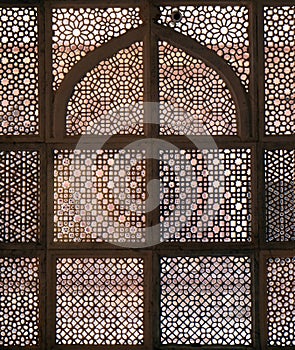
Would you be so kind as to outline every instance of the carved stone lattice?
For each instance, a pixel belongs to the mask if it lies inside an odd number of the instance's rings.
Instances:
[[[295,150],[284,150],[265,150],[265,185],[266,207],[266,235],[267,241],[295,241]]]
[[[267,314],[268,326],[268,345],[271,346],[282,347],[287,346],[294,347],[295,345],[294,305],[295,275],[295,257],[286,258],[280,257],[270,258],[267,261],[267,282],[268,310]]]
[[[66,125],[67,134],[71,135],[88,134],[104,135],[119,134],[143,134],[143,51],[143,47],[141,42],[136,42],[128,48],[120,50],[117,54],[107,60],[100,62],[99,65],[87,73],[75,87],[67,106]]]
[[[40,223],[40,156],[38,151],[27,150],[25,151],[0,151],[0,242],[37,242],[39,237]]]
[[[0,257],[0,294],[1,298],[0,317],[1,322],[0,327],[1,330],[0,345],[4,347],[11,346],[33,346],[39,344],[39,260],[36,258],[22,257]]]
[[[251,241],[251,149],[218,149],[198,151],[192,150],[170,150],[161,152],[160,171],[160,191],[161,237],[165,240],[186,242],[187,241],[214,242],[244,242]]]
[[[52,10],[52,23],[53,35],[52,39],[53,79],[53,90],[57,90],[64,77],[75,64],[84,56],[89,52],[107,42],[111,39],[119,36],[123,34],[131,28],[136,28],[142,23],[139,12],[139,8],[107,8],[103,9],[81,8],[77,9],[69,8],[56,8]]]
[[[182,50],[172,46],[164,42],[159,42],[159,87],[160,101],[164,104],[160,106],[160,132],[167,135],[176,134],[181,134],[188,135],[199,134],[204,135],[208,134],[215,135],[233,135],[237,134],[237,124],[236,107],[230,92],[224,81],[213,69],[209,67],[202,61],[191,56]]]
[[[197,346],[208,345],[237,345],[251,345],[252,340],[251,332],[252,328],[251,317],[252,312],[251,289],[251,263],[250,258],[229,256],[207,257],[165,257],[161,259],[161,299],[160,303],[161,311],[161,344],[193,345]]]
[[[143,313],[144,309],[143,258],[58,258],[57,263],[56,316],[56,344],[101,345],[138,345],[143,344]]]
[[[295,68],[294,64],[295,56],[295,32],[294,28],[295,6],[285,6],[283,7],[278,6],[274,7],[264,7],[264,45],[265,67],[265,132],[267,135],[286,134],[295,134],[295,120],[294,116],[295,112],[295,95],[294,91],[295,87]]]
[[[247,91],[249,84],[250,67],[249,52],[249,41],[248,28],[249,24],[248,17],[248,9],[243,6],[228,6],[224,7],[218,6],[181,6],[174,8],[170,6],[161,7],[161,16],[159,23],[172,28],[176,31],[196,40],[201,44],[216,52],[220,56],[226,60],[231,67],[236,72]]]
[[[55,174],[54,181],[55,200],[54,205],[55,217],[54,240],[61,242],[92,242],[104,240],[111,242],[144,242],[144,232],[145,222],[144,203],[146,194],[145,189],[145,166],[144,155],[143,151],[127,150],[109,150],[101,151],[79,150],[72,151],[66,150],[55,150],[54,154]]]
[[[37,8],[0,8],[0,67],[0,135],[31,135],[38,134],[39,130],[38,120],[38,35]]]

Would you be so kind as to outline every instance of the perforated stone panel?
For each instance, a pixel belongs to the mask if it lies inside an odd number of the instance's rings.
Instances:
[[[295,134],[295,120],[294,116],[295,96],[294,92],[295,76],[295,69],[294,65],[295,55],[295,33],[294,28],[295,6],[278,6],[274,7],[264,7],[264,46],[265,68],[265,132],[267,135],[286,134]]]
[[[275,258],[269,258],[267,261],[267,293],[268,301],[267,305],[268,309],[267,313],[268,327],[268,345],[280,347],[289,346],[295,346],[295,325],[294,312],[295,270],[295,257],[290,257],[286,258],[280,257]]]
[[[57,263],[56,310],[56,343],[70,345],[138,345],[143,344],[143,314],[144,310],[143,263],[143,258],[58,258]]]
[[[29,150],[21,151],[8,151],[0,150],[0,242],[37,242],[39,238],[40,224],[40,156],[38,151]]]
[[[39,130],[38,103],[38,34],[37,9],[29,7],[25,8],[19,8],[11,7],[9,8],[0,8],[0,43],[1,41],[0,53],[0,135],[33,135],[38,134]]]
[[[210,345],[244,345],[251,345],[252,316],[251,285],[251,265],[250,258],[246,257],[222,256],[215,257],[211,256],[205,257],[161,257],[161,299],[160,303],[161,311],[161,344],[191,345],[195,346]]]
[[[202,60],[194,58],[181,49],[172,46],[165,42],[159,42],[159,91],[161,104],[160,107],[160,133],[166,135],[177,134],[184,135],[205,135],[209,134],[214,135],[233,135],[237,134],[237,120],[235,103],[227,86],[223,79],[211,68],[206,65]]]
[[[267,241],[295,241],[295,158],[295,154],[294,150],[284,150],[265,150],[265,182],[266,216],[266,237]]]
[[[144,242],[145,212],[145,169],[144,152],[132,150],[107,150],[103,151],[87,150],[54,150],[55,171],[54,184],[55,198],[54,205],[55,217],[54,240],[61,242],[92,242],[104,240],[111,242]]]
[[[123,34],[130,29],[136,28],[142,23],[139,12],[139,8],[117,8],[80,8],[76,9],[70,8],[56,8],[52,10],[52,27],[53,31],[52,44],[53,74],[53,88],[57,90],[65,76],[75,64],[83,58],[86,54],[110,40]]]
[[[186,242],[192,241],[207,242],[244,242],[251,241],[251,149],[212,149],[203,151],[189,150],[178,150],[160,151],[160,193],[161,235],[163,240]]]
[[[38,258],[19,257],[19,258],[0,257],[0,333],[0,346],[6,347],[17,346],[33,346],[39,344],[39,262]]]
[[[249,27],[248,10],[245,6],[179,6],[176,8],[169,6],[160,7],[161,11],[160,23],[173,29],[191,38],[213,50],[220,56],[226,60],[231,67],[236,72],[247,91],[249,85],[250,63],[248,25]],[[181,15],[175,20],[175,12]]]
[[[143,134],[143,64],[143,46],[141,42],[133,43],[129,48],[120,50],[118,53],[106,60],[99,63],[95,68],[88,72],[74,88],[72,95],[67,105],[66,126],[67,134],[71,135],[88,134],[102,135],[123,134]]]

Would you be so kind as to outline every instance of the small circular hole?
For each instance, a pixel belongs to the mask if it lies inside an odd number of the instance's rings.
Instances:
[[[175,11],[173,11],[171,15],[171,18],[173,22],[179,22],[182,18],[182,14],[177,10]]]

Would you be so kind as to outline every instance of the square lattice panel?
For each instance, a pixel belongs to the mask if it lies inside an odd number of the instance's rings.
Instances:
[[[160,190],[161,236],[163,240],[177,241],[224,242],[246,242],[251,240],[251,149],[218,149],[198,151],[192,150],[177,150],[161,151],[160,159],[160,177],[161,185]]]
[[[222,256],[216,257],[211,256],[201,257],[162,257],[161,262],[161,300],[160,304],[161,310],[160,318],[161,326],[161,344],[193,345],[197,346],[208,345],[251,345],[252,341],[252,311],[251,288],[251,262],[249,257]]]
[[[54,240],[60,242],[92,242],[104,240],[110,242],[144,242],[145,212],[145,167],[144,152],[133,150],[107,150],[103,151],[81,150],[54,150],[55,176],[54,184],[55,194],[54,208],[55,212]]]
[[[138,345],[143,343],[143,314],[144,310],[143,269],[143,258],[58,258],[56,268],[57,279],[56,292],[56,344],[103,345]]]

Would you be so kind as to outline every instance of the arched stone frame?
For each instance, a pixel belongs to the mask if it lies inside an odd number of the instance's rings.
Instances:
[[[152,24],[151,28],[153,36],[157,40],[163,40],[183,50],[195,58],[200,59],[208,66],[218,73],[224,81],[229,89],[236,106],[237,116],[237,135],[242,142],[250,136],[250,124],[251,115],[249,99],[244,87],[236,74],[230,67],[224,59],[220,57],[213,51],[182,34],[176,32],[166,27],[156,24]],[[144,42],[147,26],[141,26],[140,28],[131,30],[119,37],[113,39],[89,53],[76,64],[65,77],[55,95],[53,107],[53,119],[57,137],[65,137],[65,119],[67,104],[75,86],[85,74],[96,66],[100,62],[110,57],[115,54],[120,50],[125,48],[140,40]]]

